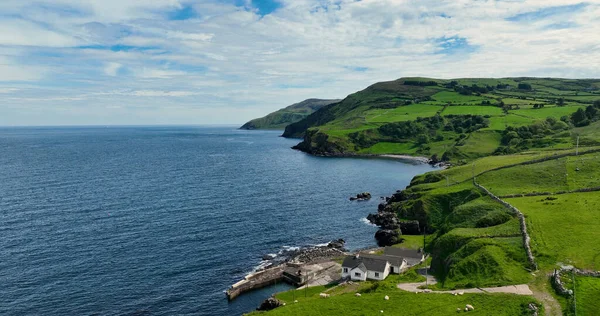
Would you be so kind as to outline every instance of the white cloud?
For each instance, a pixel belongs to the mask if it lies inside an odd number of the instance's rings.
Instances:
[[[76,109],[75,124],[87,122],[84,115],[97,115],[100,110],[107,121],[122,122],[124,117],[151,122],[169,120],[173,123],[242,122],[309,97],[340,98],[376,82],[414,75],[435,77],[526,76],[588,77],[600,73],[600,44],[600,5],[591,2],[582,12],[557,16],[551,14],[532,21],[511,22],[506,18],[555,6],[579,4],[577,0],[488,1],[463,0],[362,0],[284,0],[281,9],[260,17],[247,0],[244,7],[235,7],[232,1],[205,0],[192,2],[175,0],[2,0],[0,4],[0,13],[21,18],[0,18],[0,46],[0,92],[10,96],[5,106],[52,107]],[[168,12],[184,8],[190,4],[199,13],[197,18],[181,21],[168,21]],[[447,45],[467,42],[477,48],[447,56],[438,41],[445,36]],[[15,81],[28,83],[24,91],[1,92],[20,87]],[[197,115],[206,111],[225,114],[222,118]]]
[[[122,67],[122,64],[114,62],[110,62],[108,63],[107,63],[104,69],[105,74],[109,75],[110,76],[116,76],[118,73],[119,69],[123,68]]]

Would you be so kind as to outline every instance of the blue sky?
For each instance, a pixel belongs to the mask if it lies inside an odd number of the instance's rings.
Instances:
[[[230,124],[238,124],[307,98],[342,98],[375,82],[407,76],[456,77],[552,76],[567,77],[598,77],[600,54],[600,6],[593,1],[547,0],[501,1],[451,0],[157,0],[1,0],[0,8],[0,125]]]

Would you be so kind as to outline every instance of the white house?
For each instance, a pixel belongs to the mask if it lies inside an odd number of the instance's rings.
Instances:
[[[417,250],[389,247],[384,247],[384,255],[360,254],[346,257],[342,265],[342,278],[350,278],[351,280],[364,281],[368,279],[373,280],[383,280],[391,273],[401,273],[408,267],[421,263],[425,259],[423,250]]]
[[[364,281],[368,279],[373,280],[383,280],[391,273],[400,273],[406,266],[406,262],[403,258],[383,255],[372,255],[358,254],[356,255],[346,257],[342,265],[342,278],[349,278],[355,281]]]

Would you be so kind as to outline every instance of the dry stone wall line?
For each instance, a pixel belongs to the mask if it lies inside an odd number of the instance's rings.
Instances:
[[[527,253],[528,261],[530,265],[533,270],[537,270],[537,265],[530,246],[530,241],[531,239],[527,231],[526,220],[524,214],[515,207],[501,199],[482,186],[476,182],[474,177],[473,182],[476,187],[483,191],[489,196],[496,201],[502,204],[509,209],[515,213],[519,219],[520,223],[520,228],[523,239],[523,245]]]
[[[509,198],[526,197],[539,196],[558,195],[574,193],[580,193],[593,192],[600,191],[600,187],[593,187],[591,188],[583,188],[574,190],[566,191],[559,191],[554,193],[546,192],[524,193],[526,194],[515,194],[500,196],[500,198]]]
[[[600,278],[600,271],[587,271],[575,268],[569,267],[571,268],[564,268],[559,269],[555,269],[552,275],[552,284],[554,288],[558,294],[566,297],[570,297],[574,294],[573,290],[567,289],[564,285],[561,278],[561,274],[568,271],[580,276]]]
[[[491,172],[509,168],[526,165],[535,164],[551,160],[554,160],[570,156],[578,156],[585,155],[593,153],[600,152],[600,148],[591,149],[586,151],[581,151],[577,153],[573,152],[558,154],[553,155],[533,160],[518,163],[502,166],[495,168],[487,170],[476,175],[479,176]]]

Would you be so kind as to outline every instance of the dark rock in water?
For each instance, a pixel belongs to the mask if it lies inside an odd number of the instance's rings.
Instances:
[[[388,212],[380,212],[376,214],[370,214],[367,216],[367,220],[383,229],[391,229],[395,230],[400,228],[397,217],[394,213]]]
[[[356,197],[350,197],[351,202],[352,201],[357,200],[362,201],[366,200],[370,200],[372,196],[371,195],[369,192],[364,192],[356,195]]]
[[[273,254],[267,254],[262,256],[262,260],[271,260],[275,258],[277,256]]]
[[[399,223],[402,234],[411,235],[420,235],[421,231],[419,221],[415,220],[403,220],[399,222]]]
[[[259,311],[269,311],[281,306],[283,306],[283,303],[277,299],[273,297],[270,297],[261,303],[261,305],[256,309]]]
[[[345,244],[345,240],[343,239],[340,239],[332,241],[326,246],[329,248],[344,249]]]
[[[383,229],[385,230],[380,230],[376,232],[375,237],[377,241],[377,243],[380,247],[389,246],[396,244],[402,241],[401,234],[400,230],[389,230]]]
[[[385,203],[380,203],[378,206],[378,211],[381,212],[385,209],[386,205]]]

